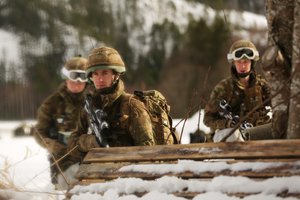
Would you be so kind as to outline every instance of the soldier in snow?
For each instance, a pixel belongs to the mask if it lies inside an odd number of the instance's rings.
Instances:
[[[79,111],[83,104],[84,100],[83,91],[85,91],[87,79],[85,70],[87,59],[80,57],[74,57],[65,63],[62,69],[62,75],[65,80],[58,88],[58,89],[45,99],[39,108],[37,114],[37,124],[34,129],[33,134],[37,142],[48,150],[52,155],[49,155],[49,158],[51,166],[51,174],[52,182],[58,190],[61,186],[57,184],[57,178],[60,170],[54,162],[53,156],[57,159],[59,159],[67,153],[67,146],[68,138],[75,129],[77,120],[79,115]],[[69,158],[65,158],[58,163],[58,164],[62,171],[66,169],[74,163]]]
[[[259,58],[259,54],[255,46],[252,42],[245,40],[238,40],[232,44],[227,57],[228,60],[231,65],[231,76],[223,80],[217,84],[211,93],[210,98],[205,108],[205,112],[204,123],[211,128],[214,134],[214,141],[217,142],[221,140],[228,132],[222,132],[220,130],[234,127],[239,121],[251,111],[252,114],[249,115],[246,120],[240,123],[248,126],[243,128],[244,133],[241,135],[241,130],[235,132],[229,140],[262,139],[266,137],[261,133],[264,131],[259,131],[259,134],[252,135],[252,138],[249,138],[249,134],[245,134],[245,130],[251,130],[251,127],[261,127],[261,130],[271,130],[270,119],[268,114],[269,110],[265,106],[271,106],[270,95],[270,89],[266,81],[261,76],[256,74],[255,65]],[[259,105],[259,108],[252,112],[253,109]],[[241,139],[240,136],[244,136]]]
[[[132,146],[155,145],[154,135],[149,114],[144,104],[140,101],[134,98],[130,98],[129,94],[125,92],[124,84],[120,77],[126,70],[125,65],[120,55],[115,49],[108,47],[100,47],[92,50],[88,58],[87,69],[87,75],[89,82],[93,83],[87,90],[87,95],[91,96],[93,109],[105,113],[105,119],[103,119],[109,126],[109,131],[103,132],[101,136],[107,143],[110,147],[121,146]],[[91,119],[85,108],[81,109],[77,130],[73,132],[69,140],[69,150],[78,145],[77,152],[73,156],[80,162],[86,153],[92,148],[99,147],[99,141],[93,133],[89,119]]]

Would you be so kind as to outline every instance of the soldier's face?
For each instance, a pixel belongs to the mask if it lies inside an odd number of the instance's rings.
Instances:
[[[114,81],[116,77],[116,76],[111,69],[103,69],[105,70],[97,69],[99,70],[95,70],[92,74],[92,78],[94,85],[96,89],[101,89],[106,88],[112,86],[112,84]]]
[[[234,63],[235,66],[238,74],[243,74],[249,72],[250,72],[251,68],[251,60],[247,59],[241,59],[239,60],[235,60]]]
[[[85,82],[75,81],[70,80],[66,80],[67,89],[71,92],[74,93],[79,93],[83,91],[85,87],[86,83]]]

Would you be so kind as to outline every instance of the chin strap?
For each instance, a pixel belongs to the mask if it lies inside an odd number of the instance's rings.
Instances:
[[[117,78],[112,82],[112,86],[100,89],[96,90],[101,94],[109,94],[113,92],[117,86],[118,85],[119,77]]]
[[[240,78],[244,78],[250,75],[251,73],[251,69],[249,72],[243,73],[238,73],[238,77]]]

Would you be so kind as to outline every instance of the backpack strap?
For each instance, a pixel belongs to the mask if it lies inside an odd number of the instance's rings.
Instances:
[[[170,132],[174,142],[174,144],[179,144],[179,141],[177,136],[175,132],[177,131],[175,130],[177,129],[173,128],[173,122],[171,117],[168,113],[168,117],[170,124]]]
[[[128,102],[128,104],[131,104],[131,101],[134,95],[126,93],[124,93],[118,98],[120,99],[118,99],[120,103],[119,104],[119,112],[121,108],[121,104],[125,102]]]
[[[131,100],[133,97],[133,95],[127,93],[123,93],[118,99],[116,103],[115,118],[115,120],[119,121],[120,124],[124,124],[122,122],[128,118],[129,116],[126,117],[126,114],[130,114],[128,113],[121,112],[121,107],[125,104],[123,103],[128,103],[128,105],[129,105],[131,101]],[[130,106],[128,106],[129,108],[130,109],[131,109]]]

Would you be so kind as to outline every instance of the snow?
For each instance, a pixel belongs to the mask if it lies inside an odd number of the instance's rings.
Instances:
[[[3,80],[10,80],[11,76],[9,72],[10,68],[13,68],[19,65],[21,61],[20,58],[20,41],[21,43],[20,37],[19,37],[13,33],[6,30],[4,30],[0,28],[0,64],[4,66],[4,69],[1,69],[1,77],[6,78]],[[19,75],[23,73],[23,69],[21,68],[17,70],[17,75]]]
[[[18,200],[23,200],[26,198],[32,200],[42,200],[53,199],[53,195],[47,193],[54,193],[54,196],[61,196],[62,192],[54,190],[54,187],[51,183],[50,178],[49,163],[47,159],[48,155],[47,151],[39,146],[33,138],[29,136],[19,137],[13,137],[13,130],[25,121],[1,121],[0,124],[0,200],[2,195],[10,197],[11,195],[11,199]],[[2,190],[1,185],[9,185],[11,190]],[[28,123],[34,124],[35,122],[31,120],[24,120]]]
[[[263,15],[258,15],[250,12],[244,11],[245,12],[230,11],[230,13],[227,9],[227,11],[224,11],[226,16],[229,20],[229,22],[236,26],[240,26],[241,28],[248,29],[252,28],[265,29],[267,28],[267,21],[265,16]]]
[[[16,120],[17,121],[0,121],[0,138],[4,138],[11,137],[13,133],[13,129],[14,130],[19,127],[23,125],[24,125],[29,128],[30,126],[34,126],[36,122],[35,120],[24,120],[20,121]],[[30,130],[24,130],[28,132]]]
[[[297,176],[293,177],[272,178],[261,181],[257,181],[244,177],[238,177],[220,176],[216,177],[211,180],[184,180],[176,177],[164,176],[164,177],[148,181],[135,178],[127,178],[125,179],[121,178],[108,182],[91,184],[87,186],[76,186],[70,191],[76,194],[72,200],[77,199],[83,199],[87,192],[92,193],[97,197],[95,193],[104,193],[104,196],[98,194],[98,198],[108,196],[107,193],[113,194],[115,199],[123,199],[124,194],[131,194],[134,192],[143,193],[145,192],[149,194],[155,192],[157,193],[156,199],[164,199],[160,196],[158,194],[167,195],[166,193],[180,192],[184,191],[189,192],[194,192],[203,193],[205,194],[200,194],[194,197],[194,199],[202,199],[202,196],[210,197],[211,199],[216,195],[222,196],[220,192],[229,193],[259,193],[262,195],[253,195],[258,200],[264,200],[271,197],[275,198],[276,194],[286,191],[291,193],[295,192],[299,192],[300,177]],[[235,197],[226,196],[226,199],[238,199]],[[280,199],[297,199],[295,198],[277,198]],[[146,196],[140,199],[148,199]],[[112,199],[110,197],[102,199]],[[169,198],[170,199],[178,199],[176,198]]]
[[[18,36],[11,32],[1,29],[0,30],[0,60],[3,60],[3,58],[6,58],[7,61],[11,62],[15,61],[14,62],[18,61],[18,59],[15,59],[20,57],[20,52],[18,52],[20,39]],[[16,62],[15,64],[17,64]]]
[[[241,198],[245,200],[293,200],[297,198],[289,197],[277,197],[276,194],[286,191],[291,193],[295,192],[299,192],[300,176],[282,177],[275,177],[261,181],[250,179],[246,177],[217,176],[211,180],[203,179],[198,179],[184,180],[176,177],[168,176],[163,176],[155,180],[148,181],[136,178],[120,178],[109,182],[101,183],[96,183],[85,186],[76,186],[70,191],[73,193],[72,200],[83,200],[87,199],[92,200],[132,200],[136,199],[147,200],[184,200],[185,198],[175,196],[169,193],[182,191],[193,192],[199,192],[199,194],[192,199],[194,200],[217,199],[238,200],[240,198],[223,194],[226,193],[252,193],[256,194]],[[11,131],[23,122],[13,121],[7,122],[0,122],[0,130],[3,128],[10,132],[0,139],[0,185],[8,182],[13,183],[11,188],[4,190],[0,189],[0,196],[5,195],[17,200],[29,199],[36,200],[63,199],[65,191],[56,191],[50,180],[49,164],[47,158],[48,155],[45,149],[41,148],[32,137],[13,137]],[[279,167],[285,163],[272,162],[268,163],[256,162],[234,163],[229,164],[224,159],[224,162],[179,160],[177,164],[143,165],[131,165],[120,168],[120,171],[130,171],[161,174],[169,172],[179,173],[185,171],[190,171],[194,173],[211,172],[226,170],[237,171],[251,170],[256,171],[265,170],[269,167]],[[186,121],[183,138],[187,142],[189,133],[197,129],[199,113],[197,113]],[[138,197],[133,194],[135,192],[146,193],[142,197]],[[208,131],[205,126],[202,126],[202,118],[200,121],[202,131]],[[300,166],[300,161],[295,161],[295,166]],[[197,148],[194,150],[203,153],[202,149]],[[218,147],[213,150],[218,152]],[[177,122],[182,120],[175,119]],[[180,124],[177,128],[181,129]],[[33,123],[34,121],[27,121]]]
[[[248,170],[255,171],[259,171],[273,167],[279,167],[285,165],[285,163],[273,162],[266,163],[260,162],[249,162],[229,164],[225,161],[221,162],[207,162],[187,160],[179,160],[177,164],[171,164],[141,165],[131,165],[123,167],[118,171],[124,172],[127,171],[140,172],[144,172],[149,174],[153,174],[153,173],[157,174],[174,173],[182,173],[188,171],[192,172],[195,174],[200,174],[204,172],[211,172],[227,170],[236,171],[243,171]],[[295,166],[300,166],[300,161],[295,163]]]
[[[202,109],[201,112],[196,112],[192,117],[185,121],[186,120],[178,119],[174,119],[173,122],[173,126],[176,127],[176,131],[180,134],[182,133],[183,136],[181,142],[183,144],[188,144],[190,143],[190,139],[189,135],[194,132],[197,131],[198,128],[203,131],[203,132],[207,134],[210,132],[210,128],[206,126],[203,122],[204,112]],[[198,121],[200,122],[198,127]],[[200,121],[199,119],[200,116]]]
[[[265,16],[247,12],[241,12],[229,10],[225,10],[220,13],[212,8],[201,3],[191,2],[183,0],[166,0],[162,1],[152,0],[139,0],[134,8],[125,1],[105,1],[107,11],[111,11],[114,17],[114,21],[120,25],[124,22],[120,17],[125,17],[125,22],[127,29],[131,33],[128,39],[129,44],[134,53],[136,51],[135,62],[139,57],[140,55],[144,56],[148,54],[150,50],[151,42],[152,42],[150,37],[153,30],[152,29],[154,25],[161,25],[166,22],[176,25],[178,28],[180,33],[182,34],[186,31],[190,19],[197,21],[201,19],[204,19],[208,25],[212,25],[216,16],[220,16],[223,17],[224,13],[227,20],[236,30],[236,35],[246,38],[250,37],[248,30],[252,28],[256,28],[260,30],[267,30],[267,21]],[[165,40],[162,45],[166,50],[166,59],[170,56],[175,41]],[[257,43],[258,42],[264,45],[267,43],[267,37],[262,37],[259,33],[253,42]],[[133,19],[132,16],[136,16]]]

